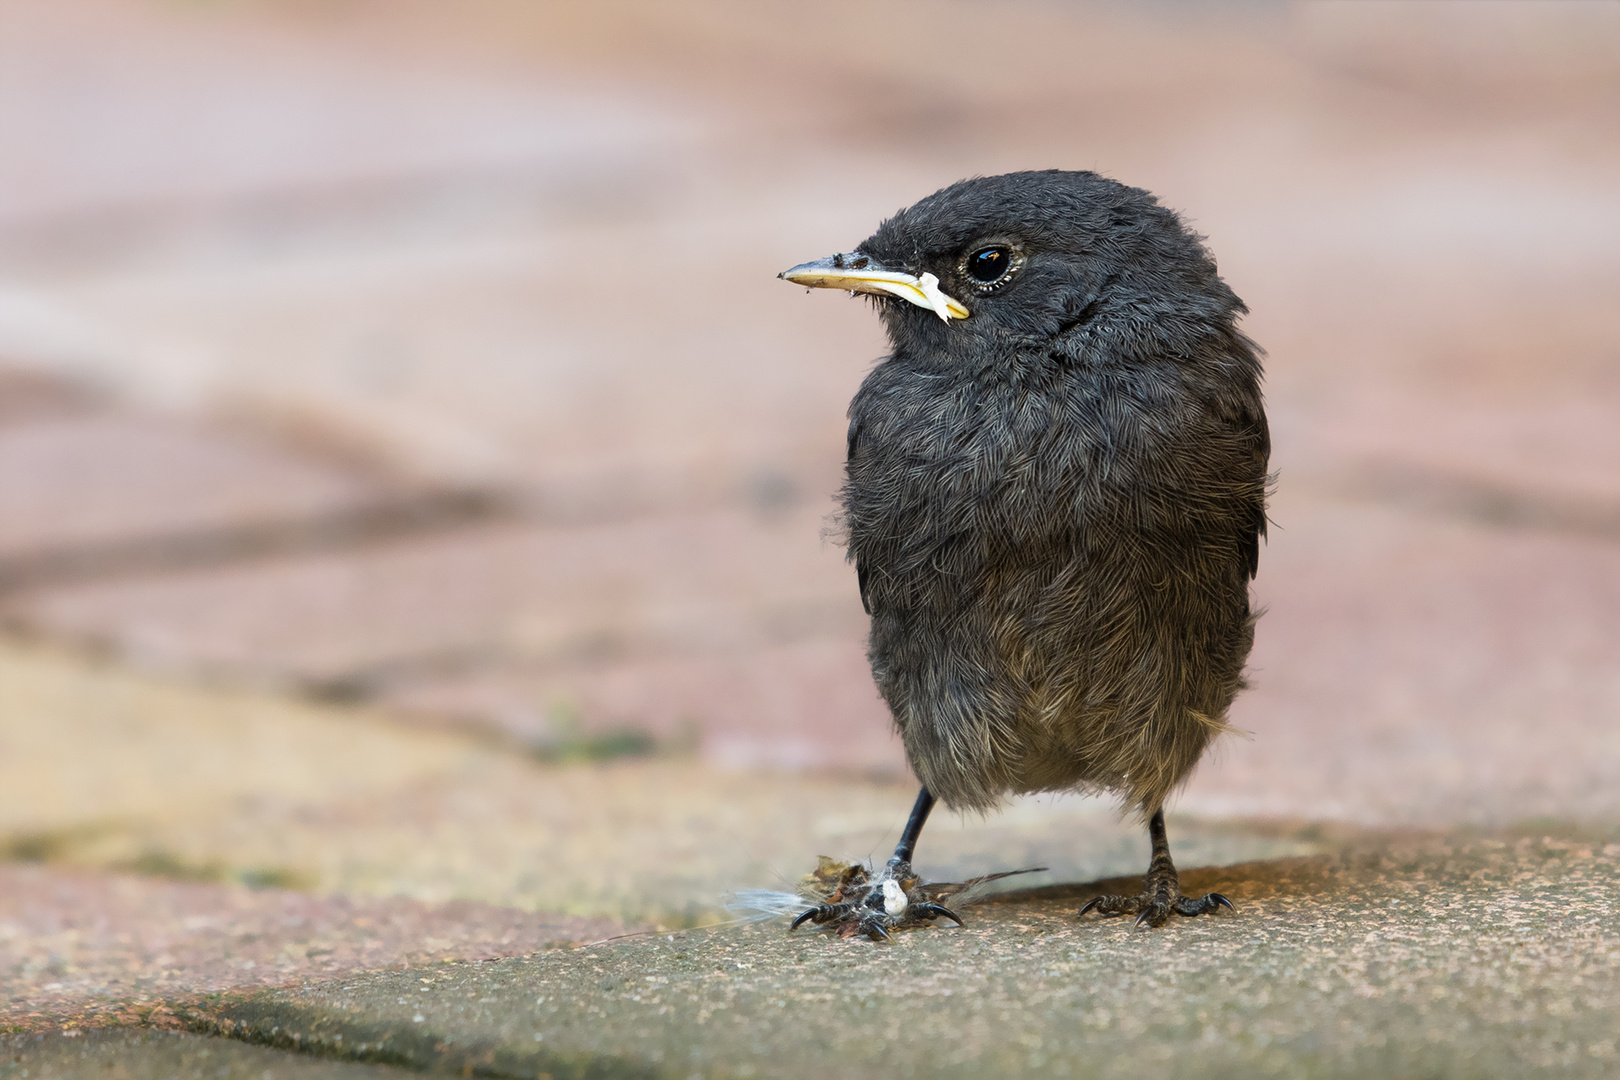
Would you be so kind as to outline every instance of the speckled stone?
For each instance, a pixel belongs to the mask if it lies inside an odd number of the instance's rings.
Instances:
[[[91,1076],[120,1080],[368,1080],[385,1080],[402,1075],[398,1070],[379,1066],[317,1059],[267,1048],[176,1032],[115,1030],[0,1037],[0,1080],[60,1080]]]
[[[1158,932],[1074,915],[1078,900],[1111,883],[1018,893],[969,911],[967,928],[911,931],[889,946],[787,930],[779,923],[662,935],[527,958],[360,976],[320,986],[260,993],[207,1008],[189,1018],[198,1028],[304,1050],[394,1061],[417,1068],[511,1076],[826,1076],[1335,1077],[1612,1076],[1620,1066],[1619,842],[1551,838],[1392,842],[1333,855],[1252,864],[1185,875],[1187,890],[1220,889],[1235,900],[1236,914],[1177,921]]]

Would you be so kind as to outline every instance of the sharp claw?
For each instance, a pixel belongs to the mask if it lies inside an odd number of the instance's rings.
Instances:
[[[965,925],[961,919],[953,912],[938,903],[923,903],[912,906],[911,910],[923,917],[931,919],[939,917],[949,918],[959,926]]]
[[[867,927],[867,936],[873,941],[883,941],[890,940],[891,936],[885,928],[880,924],[874,922]]]
[[[1102,904],[1105,898],[1102,896],[1097,896],[1088,901],[1082,906],[1077,914],[1077,917],[1082,916]]]
[[[1157,928],[1163,926],[1168,920],[1170,913],[1174,910],[1171,905],[1160,903],[1146,903],[1134,924],[1138,927],[1145,925],[1151,928]]]
[[[1214,904],[1225,906],[1227,909],[1235,911],[1235,907],[1227,897],[1218,893],[1210,893],[1204,898],[1208,901],[1213,901]]]
[[[835,915],[835,909],[828,905],[822,904],[808,909],[799,915],[790,926],[790,933],[808,920],[820,924],[827,921]]]

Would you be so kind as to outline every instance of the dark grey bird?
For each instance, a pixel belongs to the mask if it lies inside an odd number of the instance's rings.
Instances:
[[[1182,897],[1164,830],[1163,804],[1223,730],[1255,635],[1249,592],[1266,526],[1269,443],[1258,348],[1236,326],[1246,307],[1222,279],[1200,239],[1149,193],[1090,172],[1042,171],[963,180],[892,216],[852,252],[797,266],[780,276],[791,282],[872,295],[891,345],[850,405],[842,522],[870,623],[869,662],[922,788],[893,858],[864,895],[806,911],[799,921],[859,923],[876,938],[906,906],[884,879],[911,884],[914,844],[937,797],[953,808],[986,811],[1010,794],[1062,790],[1117,793],[1147,821],[1153,855],[1142,894],[1094,898],[1079,913],[1128,914],[1150,926],[1232,905],[1220,894]]]

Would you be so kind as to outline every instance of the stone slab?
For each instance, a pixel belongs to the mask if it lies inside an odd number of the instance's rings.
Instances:
[[[407,1075],[395,1068],[318,1059],[224,1039],[202,1037],[182,1032],[143,1030],[109,1030],[0,1037],[0,1077],[4,1080],[62,1080],[90,1076],[116,1077],[120,1080],[387,1080]]]
[[[383,717],[354,710],[321,709],[255,694],[182,685],[43,649],[0,646],[0,831],[16,842],[49,848],[53,836],[86,838],[107,822],[210,817],[231,806],[326,800],[338,795],[360,800],[442,773],[478,765],[498,753],[471,741],[421,731],[404,733]]]
[[[21,560],[64,547],[80,547],[179,534],[229,530],[285,519],[329,514],[381,495],[380,486],[359,475],[302,457],[239,432],[203,429],[174,419],[108,411],[0,426],[0,560]]]
[[[492,731],[539,749],[620,732],[638,732],[722,766],[854,769],[899,775],[903,760],[862,658],[864,629],[850,571],[835,546],[822,542],[820,513],[801,506],[766,516],[741,507],[573,527],[506,525],[349,552],[58,589],[12,598],[11,617],[43,633],[98,642],[146,664],[372,698],[404,715]],[[1620,550],[1609,537],[1554,522],[1481,520],[1447,509],[1352,498],[1303,481],[1281,485],[1255,591],[1263,608],[1248,690],[1231,715],[1254,739],[1228,741],[1211,754],[1190,786],[1187,805],[1216,816],[1499,824],[1540,816],[1609,820],[1620,814],[1620,753],[1611,719],[1620,703],[1612,642],[1620,639]]]
[[[753,645],[709,654],[667,650],[568,664],[485,663],[451,675],[406,672],[378,692],[377,704],[429,723],[504,732],[542,752],[565,753],[582,740],[643,731],[664,747],[695,750],[706,760],[726,769],[840,770],[894,778],[907,775],[905,756],[887,709],[873,686],[862,640],[848,633]]]
[[[1332,856],[1251,864],[1183,875],[1189,890],[1219,889],[1235,900],[1236,912],[1141,931],[1125,920],[1075,919],[1076,903],[1101,888],[1133,887],[1130,881],[1008,895],[967,912],[967,927],[903,932],[892,945],[787,931],[778,924],[656,936],[522,959],[379,974],[239,998],[192,1012],[194,1026],[252,1041],[363,1060],[383,1056],[420,1069],[484,1071],[504,1076],[797,1077],[844,1075],[1347,1078],[1404,1075],[1475,1077],[1609,1077],[1620,1053],[1620,937],[1615,920],[1620,843],[1540,837],[1385,843]]]
[[[169,1021],[174,1003],[228,990],[279,985],[401,965],[528,954],[560,945],[597,940],[623,933],[627,927],[617,920],[573,918],[464,901],[432,905],[401,898],[314,896],[285,889],[55,869],[38,865],[0,863],[0,1031]]]
[[[1555,530],[1501,528],[1440,514],[1323,499],[1286,487],[1271,509],[1274,526],[1254,589],[1264,608],[1248,673],[1253,689],[1238,697],[1231,720],[1254,737],[1218,745],[1196,774],[1182,805],[1202,813],[1239,816],[1288,816],[1415,825],[1460,822],[1502,824],[1539,816],[1620,821],[1620,745],[1613,719],[1620,707],[1620,546],[1606,539]]]
[[[7,364],[4,349],[0,346],[0,429],[13,424],[81,415],[94,411],[105,404],[103,392],[53,375],[48,372]]]
[[[808,26],[790,10],[721,1],[624,18],[565,6],[527,13],[493,2],[449,16],[425,8],[387,18],[357,10],[338,22],[258,9],[207,19],[163,8],[25,4],[0,43],[13,87],[4,121],[22,153],[8,166],[7,213],[48,241],[11,247],[15,277],[109,339],[97,364],[145,392],[306,410],[425,468],[527,477],[565,503],[737,491],[757,475],[822,478],[838,453],[843,405],[882,340],[864,308],[797,294],[772,278],[782,266],[861,238],[882,215],[953,178],[1034,163],[1097,168],[1150,187],[1194,216],[1255,313],[1250,329],[1273,350],[1272,402],[1302,432],[1332,426],[1334,447],[1511,475],[1517,484],[1616,494],[1599,452],[1610,452],[1615,237],[1614,66],[1593,56],[1617,31],[1601,5],[1543,13],[1521,4],[1497,21],[1413,15],[1399,8],[1247,9],[1185,20],[1154,11],[1013,6],[942,33],[906,4],[884,15],[840,5]],[[803,95],[776,74],[815,68],[832,57],[861,89]],[[692,288],[664,281],[626,297],[623,267],[679,265]],[[229,109],[259,109],[264,146],[219,136]],[[1476,392],[1530,381],[1540,400],[1508,394],[1504,409],[1474,408]],[[954,72],[982,62],[1002,76],[966,95]],[[76,56],[82,90],[37,57]],[[116,133],[149,128],[157,142],[129,148]],[[1072,41],[1086,41],[1092,64],[1067,63]],[[924,33],[936,63],[906,60]],[[1412,374],[1429,391],[1406,405]]]
[[[269,433],[266,424],[206,423],[177,415],[115,407],[67,384],[45,379],[9,378],[0,371],[0,398],[19,390],[0,418],[0,595],[80,581],[140,577],[173,569],[236,563],[285,553],[357,546],[381,538],[459,526],[500,515],[500,503],[490,493],[410,483],[329,447],[318,450]]]
[[[1224,812],[1466,820],[1609,813],[1614,754],[1600,719],[1614,709],[1601,586],[1608,556],[1567,536],[1612,542],[1618,527],[1615,230],[1613,17],[1598,10],[1502,6],[1491,20],[1382,8],[1257,9],[1184,19],[1157,12],[1017,5],[948,29],[911,8],[830,7],[808,25],[793,10],[721,0],[622,17],[564,5],[310,19],[286,8],[211,14],[76,2],[24,5],[0,38],[9,94],[0,119],[30,153],[7,162],[7,337],[144,397],[302,418],[431,476],[501,478],[540,522],[342,555],[166,574],[16,597],[5,614],[39,633],[91,642],[147,664],[360,697],[542,743],[627,727],[679,745],[692,728],[711,761],[894,770],[898,758],[858,663],[861,630],[847,567],[816,541],[837,475],[845,402],[883,342],[870,310],[774,281],[780,266],[854,242],[882,216],[949,178],[1037,162],[1099,169],[1151,187],[1208,233],[1226,275],[1255,311],[1245,325],[1267,347],[1282,496],[1258,588],[1273,608],[1238,719],[1260,736],[1213,759],[1194,788]],[[53,528],[95,508],[49,468],[28,482],[49,495],[11,528]],[[856,90],[804,96],[775,76],[833,57]],[[264,146],[215,140],[222,114],[257,102],[272,125]],[[114,528],[181,505],[127,484]],[[1546,537],[1535,557],[1517,533],[1486,542],[1430,519],[1432,513]],[[1547,574],[1568,610],[1480,584]],[[161,154],[94,137],[134,123],[161,130]],[[1511,700],[1560,733],[1538,744],[1513,724]],[[84,92],[61,80],[40,57],[76,56]],[[966,96],[956,71],[986,63],[1002,74]],[[924,36],[946,64],[882,45]],[[1320,555],[1289,554],[1289,533],[1320,539]],[[624,267],[678,267],[630,285]],[[1353,536],[1387,565],[1328,542]],[[1586,755],[1558,755],[1562,737],[1585,740]],[[1079,39],[1093,63],[1060,63]]]
[[[821,853],[847,858],[886,857],[916,793],[903,779],[713,766],[682,756],[550,763],[505,743],[389,723],[361,709],[293,704],[237,691],[196,689],[39,650],[0,650],[0,854],[60,870],[136,872],[228,890],[200,895],[234,903],[228,887],[279,882],[330,897],[408,897],[420,902],[474,901],[514,908],[684,925],[721,919],[727,893],[797,880]],[[937,813],[918,857],[920,869],[941,879],[1019,866],[1049,866],[1049,880],[1080,880],[1132,870],[1147,860],[1144,832],[1097,799],[1026,799],[987,819]],[[1177,821],[1176,852],[1195,863],[1219,863],[1314,850],[1315,838],[1284,830]],[[83,908],[130,893],[125,909],[171,910],[187,896],[128,885],[85,885]],[[8,948],[29,951],[32,930],[18,929]]]
[[[182,667],[278,678],[291,683],[352,682],[384,685],[395,671],[446,670],[504,656],[556,661],[653,651],[704,652],[858,627],[862,614],[840,551],[821,542],[823,506],[771,516],[735,507],[566,528],[514,523],[324,555],[57,589],[16,597],[7,607],[24,624],[59,635],[100,641],[137,658]]]

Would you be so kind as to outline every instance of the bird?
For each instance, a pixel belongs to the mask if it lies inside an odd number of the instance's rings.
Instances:
[[[873,300],[889,343],[851,402],[839,526],[869,621],[868,660],[921,788],[892,857],[863,894],[807,910],[797,921],[840,922],[887,937],[896,880],[912,888],[914,847],[936,801],[958,811],[991,811],[1012,795],[1052,791],[1116,794],[1147,828],[1152,855],[1140,894],[1096,896],[1077,914],[1129,915],[1148,928],[1234,906],[1224,895],[1183,896],[1165,832],[1164,805],[1215,739],[1230,730],[1227,711],[1241,688],[1257,622],[1249,591],[1267,527],[1270,439],[1261,386],[1263,351],[1236,325],[1248,309],[1222,278],[1203,240],[1150,192],[1089,171],[1044,170],[965,179],[893,214],[852,251],[795,266],[778,277],[802,286],[845,290]]]

